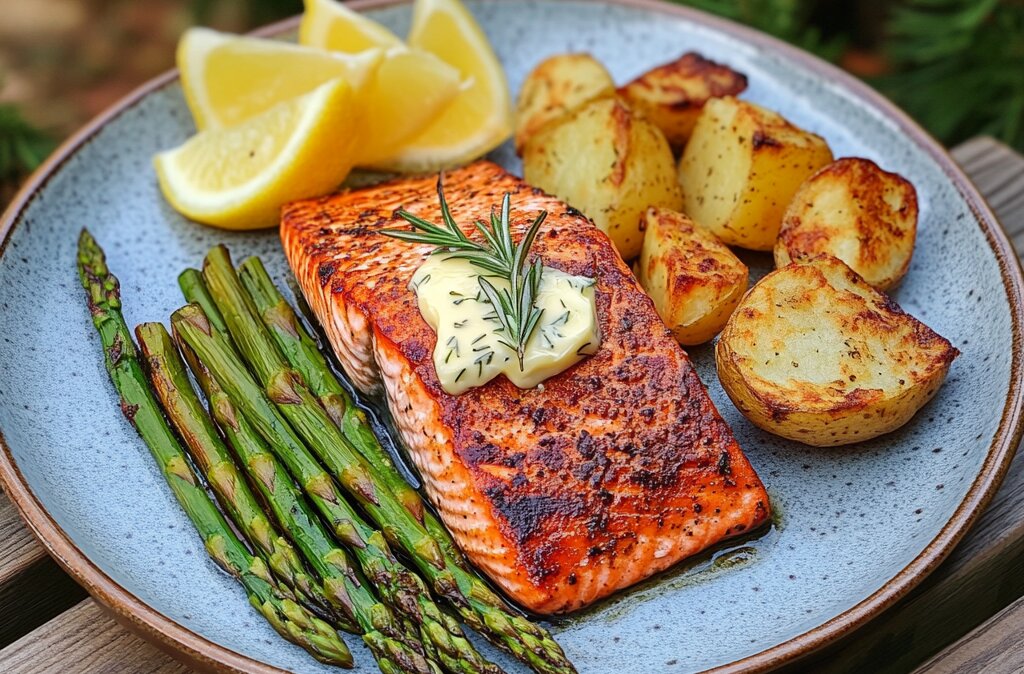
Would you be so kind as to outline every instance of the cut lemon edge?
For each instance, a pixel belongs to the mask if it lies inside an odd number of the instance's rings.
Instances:
[[[177,47],[177,62],[187,103],[199,130],[222,128],[235,125],[261,113],[286,100],[308,93],[328,81],[342,78],[356,91],[361,90],[372,78],[384,55],[381,49],[372,49],[356,54],[334,53],[273,40],[231,35],[206,28],[189,28],[182,37]]]
[[[326,194],[338,187],[347,175],[352,165],[357,121],[351,88],[344,80],[334,80],[305,95],[283,103],[237,126],[201,132],[179,147],[159,154],[153,160],[163,194],[175,209],[192,220],[226,229],[244,230],[273,226],[278,222],[280,207],[289,201]]]
[[[402,40],[389,30],[380,24],[334,0],[304,0],[305,9],[299,25],[299,43],[305,45],[335,51],[353,53],[376,47],[388,48],[403,45]]]
[[[458,70],[467,84],[462,92],[430,126],[391,159],[377,163],[377,168],[403,172],[426,172],[465,163],[489,152],[507,139],[512,133],[512,106],[505,74],[486,36],[472,15],[459,0],[416,0],[412,25],[408,39],[409,46],[432,53]]]

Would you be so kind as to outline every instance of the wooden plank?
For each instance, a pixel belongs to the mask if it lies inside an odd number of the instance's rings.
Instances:
[[[7,497],[0,492],[0,647],[7,645],[41,624],[83,600],[87,595],[47,554],[31,533],[27,530]]]
[[[863,628],[806,661],[795,664],[786,671],[804,671],[808,668],[828,674],[870,672],[880,674],[900,674],[909,671],[992,616],[1024,593],[1024,452],[1020,452],[1012,464],[1005,480],[990,506],[945,562],[902,601]],[[1008,232],[1024,234],[1024,208],[1005,210],[1024,194],[1024,158],[992,138],[978,138],[955,149],[953,154],[996,210]],[[1024,247],[1018,246],[1018,253],[1024,252]]]
[[[1024,234],[1024,216],[1020,215],[1024,207],[1024,173],[1021,162],[1021,156],[1009,147],[989,137],[977,137],[954,149],[953,155],[983,193],[1017,247],[1018,252],[1024,251],[1022,244]]]
[[[1008,674],[1024,671],[1024,596],[1015,602],[916,670],[914,674]]]
[[[0,588],[7,585],[25,569],[36,564],[46,556],[45,551],[23,524],[14,507],[4,493],[0,493]]]
[[[0,669],[8,674],[47,674],[57,671],[67,674],[93,674],[100,672],[107,674],[183,674],[193,671],[118,625],[93,599],[88,599],[34,630],[0,651]]]

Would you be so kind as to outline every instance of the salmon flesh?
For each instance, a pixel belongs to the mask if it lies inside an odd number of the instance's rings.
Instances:
[[[761,482],[713,404],[686,354],[677,344],[606,235],[581,214],[489,162],[479,162],[445,175],[445,194],[455,219],[471,237],[473,221],[487,218],[506,192],[512,195],[512,231],[517,241],[541,210],[549,213],[532,248],[547,266],[594,279],[602,342],[598,352],[532,390],[519,390],[503,376],[456,396],[443,392],[431,360],[436,334],[421,317],[410,279],[432,249],[379,235],[382,228],[409,228],[396,214],[400,208],[433,222],[442,221],[434,178],[402,179],[333,196],[289,204],[283,211],[281,236],[292,270],[348,375],[363,393],[383,394],[404,443],[423,480],[427,495],[469,559],[524,608],[546,614],[572,611],[656,573],[724,539],[758,527],[769,517],[768,497]]]

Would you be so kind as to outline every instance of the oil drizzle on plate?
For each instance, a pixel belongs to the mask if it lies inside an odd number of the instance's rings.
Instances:
[[[600,620],[609,623],[615,622],[635,608],[638,604],[681,589],[708,581],[722,574],[746,568],[764,558],[776,544],[783,527],[780,510],[774,510],[771,521],[766,525],[739,537],[729,539],[679,563],[664,571],[581,610],[566,616],[545,617],[560,629],[569,629],[580,623]]]

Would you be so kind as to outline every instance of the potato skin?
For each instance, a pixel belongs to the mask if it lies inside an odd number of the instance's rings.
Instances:
[[[695,345],[709,341],[722,329],[747,289],[748,269],[729,249],[710,233],[696,225],[682,213],[665,209],[651,208],[645,214],[646,231],[637,271],[638,281],[652,299],[659,314],[681,345]]]
[[[524,180],[558,197],[591,218],[597,226],[609,236],[624,259],[629,260],[640,254],[643,238],[643,214],[652,206],[681,210],[682,196],[674,175],[674,159],[668,144],[660,130],[649,122],[633,114],[625,103],[614,98],[592,101],[556,124],[545,129],[527,143],[523,156]]]
[[[839,259],[825,255],[803,263],[793,263],[766,276],[747,293],[725,327],[716,346],[716,361],[721,384],[738,409],[758,427],[786,438],[814,446],[837,446],[867,440],[901,427],[938,391],[958,351],[945,339],[901,309],[885,295],[870,286]]]
[[[583,105],[593,100],[612,96],[615,92],[614,81],[604,66],[587,53],[557,55],[544,60],[528,75],[521,88],[516,104],[514,141],[517,154],[521,155],[528,140],[545,127],[557,121]]]
[[[794,260],[811,258],[821,254],[830,254],[842,260],[876,289],[885,290],[895,287],[908,271],[914,249],[918,216],[918,202],[914,186],[900,175],[884,171],[870,160],[861,158],[842,158],[822,168],[801,186],[786,212],[774,249],[775,266],[782,267]]]
[[[673,149],[677,151],[684,147],[690,136],[705,103],[711,98],[737,95],[747,88],[746,76],[726,66],[707,59],[695,52],[687,52],[677,59],[650,70],[618,89],[618,93],[637,112],[643,115],[662,130]]]
[[[772,250],[786,209],[803,181],[832,160],[832,154],[826,142],[820,136],[798,128],[776,113],[745,101],[726,97],[710,99],[705,105],[679,163],[679,180],[685,196],[685,212],[727,244],[755,250]]]

